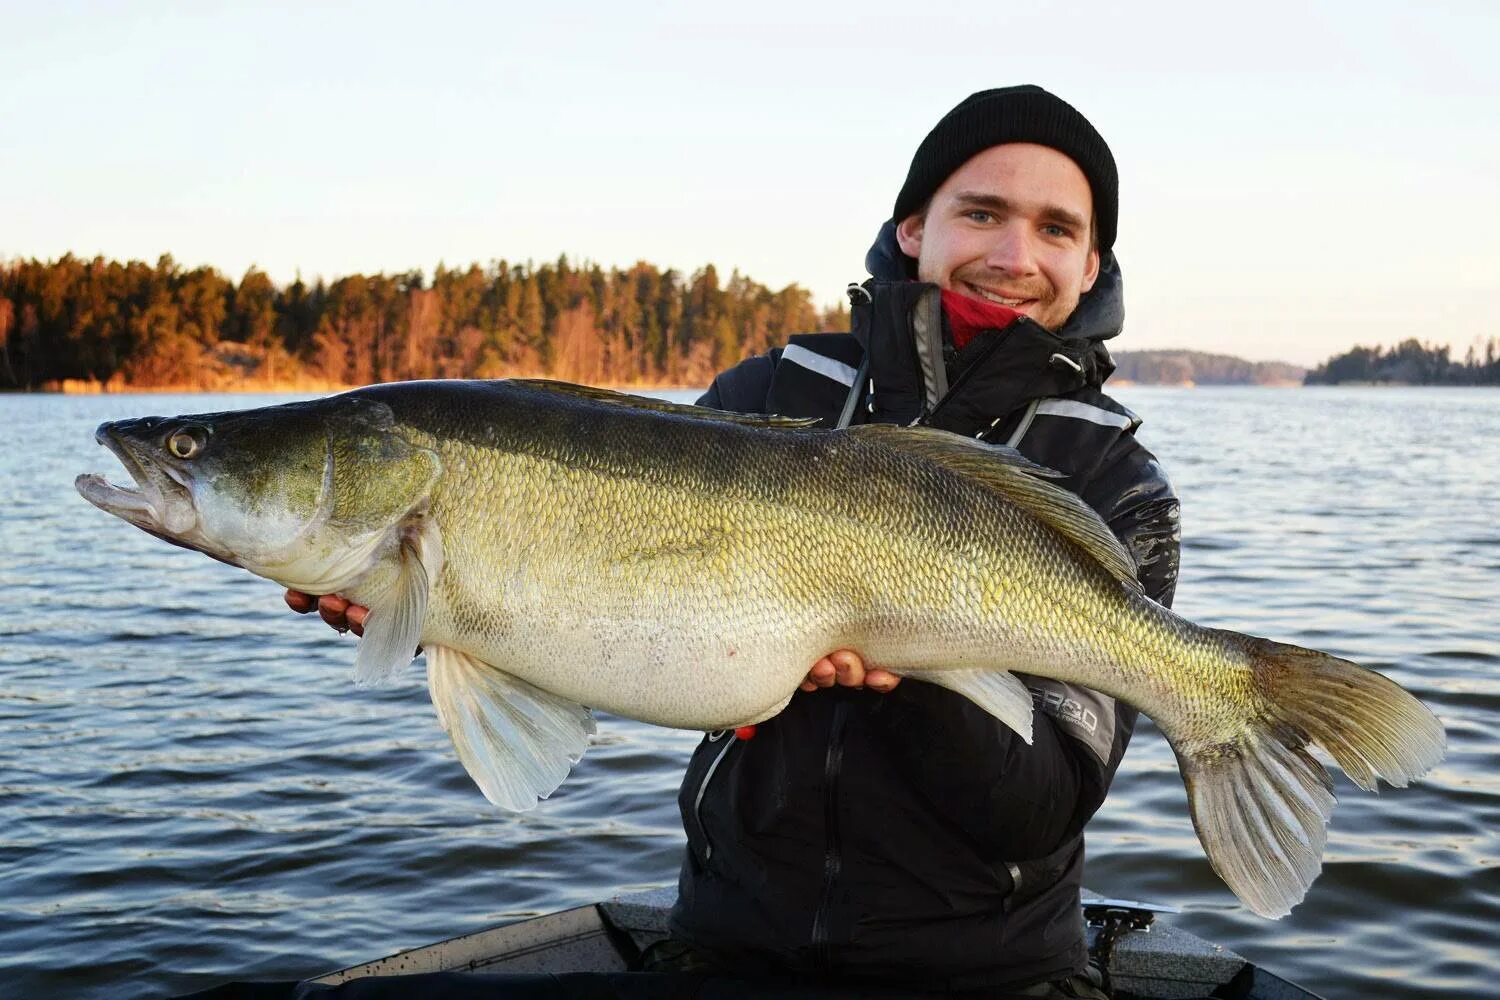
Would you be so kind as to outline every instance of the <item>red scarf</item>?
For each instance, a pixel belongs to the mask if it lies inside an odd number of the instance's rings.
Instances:
[[[943,311],[948,321],[952,343],[957,350],[961,350],[982,331],[1004,329],[1022,314],[1018,311],[1000,304],[969,297],[944,288],[941,293]]]

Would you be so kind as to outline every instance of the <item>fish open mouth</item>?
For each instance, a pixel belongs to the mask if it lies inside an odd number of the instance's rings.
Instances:
[[[143,520],[158,521],[155,508],[142,489],[136,486],[118,486],[109,482],[103,475],[91,473],[79,475],[75,480],[75,487],[85,499],[107,512],[137,523]]]
[[[190,532],[197,520],[188,483],[170,464],[152,460],[151,454],[140,455],[140,443],[129,433],[118,433],[116,424],[105,423],[96,430],[95,439],[115,455],[134,481],[129,485],[112,484],[104,475],[93,473],[80,475],[75,480],[75,487],[84,498],[101,509],[166,540],[182,544],[181,536]]]
[[[162,520],[159,508],[163,497],[144,466],[121,440],[111,433],[107,424],[96,430],[95,439],[114,453],[134,481],[132,485],[119,485],[109,482],[104,475],[93,473],[79,475],[75,480],[75,487],[84,498],[99,508],[145,528],[158,527]]]

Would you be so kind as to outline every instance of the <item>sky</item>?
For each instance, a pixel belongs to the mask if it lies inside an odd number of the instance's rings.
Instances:
[[[1116,349],[1188,348],[1311,365],[1354,344],[1451,343],[1459,357],[1476,338],[1500,337],[1500,4],[1359,2],[1169,3],[856,3],[454,4],[0,3],[0,257],[53,259],[64,254],[212,265],[236,280],[254,264],[278,281],[484,262],[569,259],[625,268],[639,259],[688,274],[708,263],[776,288],[795,282],[829,305],[864,275],[863,254],[892,205],[918,142],[950,107],[976,90],[1022,82],[1042,84],[1084,112],[1112,146],[1122,177],[1118,257],[1125,277],[1127,323]]]

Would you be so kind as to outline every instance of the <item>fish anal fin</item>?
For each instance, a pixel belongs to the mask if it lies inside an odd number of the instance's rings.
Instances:
[[[518,378],[507,380],[511,385],[550,393],[573,396],[581,399],[626,407],[681,415],[699,419],[766,428],[794,429],[811,427],[819,422],[816,418],[795,418],[769,414],[744,414],[673,402],[555,380]]]
[[[589,736],[596,731],[591,712],[585,707],[541,689],[450,646],[432,646],[426,650],[430,694],[441,725],[450,736],[460,761],[488,800],[500,807],[520,812],[532,808],[538,800],[550,796],[587,749]]]
[[[1098,514],[1075,494],[1046,480],[1061,474],[1031,461],[1011,447],[991,444],[933,428],[875,424],[854,426],[844,432],[895,450],[917,455],[994,491],[1076,545],[1118,581],[1136,592],[1141,591],[1134,559]]]
[[[967,698],[1016,732],[1028,745],[1032,743],[1033,711],[1033,698],[1023,682],[1009,671],[985,668],[930,669],[922,670],[888,668],[902,676],[942,686]]]

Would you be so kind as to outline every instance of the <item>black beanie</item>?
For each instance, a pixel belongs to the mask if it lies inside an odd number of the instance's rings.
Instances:
[[[916,212],[959,167],[985,149],[1007,143],[1033,143],[1056,149],[1076,161],[1091,186],[1100,250],[1111,250],[1116,237],[1118,206],[1118,177],[1115,162],[1107,144],[1086,118],[1064,101],[1034,84],[985,90],[971,95],[945,115],[919,145],[894,207],[893,221],[897,223]]]

